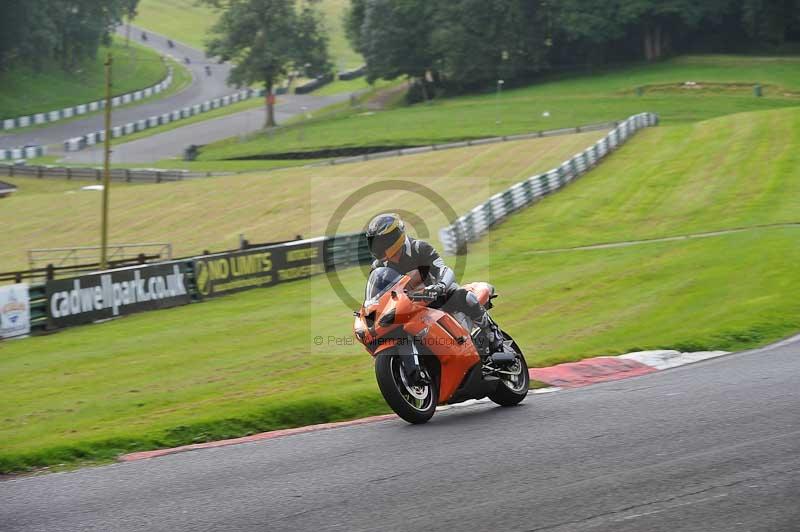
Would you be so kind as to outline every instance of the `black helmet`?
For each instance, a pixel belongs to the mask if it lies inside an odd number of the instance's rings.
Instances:
[[[405,242],[406,237],[404,223],[397,214],[391,213],[385,213],[377,216],[370,221],[366,232],[367,242],[371,253],[377,260],[384,260],[395,255],[402,247]]]

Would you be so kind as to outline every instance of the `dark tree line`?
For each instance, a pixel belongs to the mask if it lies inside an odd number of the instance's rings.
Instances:
[[[138,0],[0,0],[0,71],[19,65],[28,65],[36,67],[55,61],[67,71],[86,59],[94,57],[100,45],[109,43],[112,30],[125,19],[135,16]]]
[[[499,79],[524,78],[541,71],[632,60],[654,61],[684,51],[736,51],[773,48],[789,41],[800,41],[800,0],[353,0],[345,18],[348,40],[366,58],[369,79],[394,79],[403,75],[415,80],[424,99],[435,86],[471,87],[487,84]]]

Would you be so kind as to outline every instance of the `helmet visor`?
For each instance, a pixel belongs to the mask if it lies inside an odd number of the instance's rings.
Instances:
[[[379,260],[383,260],[391,257],[397,254],[403,246],[405,239],[404,234],[398,229],[384,235],[367,235],[367,241],[370,251],[375,258]]]

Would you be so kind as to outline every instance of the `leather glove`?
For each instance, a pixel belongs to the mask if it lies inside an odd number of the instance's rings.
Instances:
[[[446,288],[443,283],[438,283],[426,286],[424,290],[425,294],[433,298],[439,298],[443,296],[446,290]]]

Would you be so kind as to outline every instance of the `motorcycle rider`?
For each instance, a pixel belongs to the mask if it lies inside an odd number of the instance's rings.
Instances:
[[[486,311],[473,293],[460,287],[455,281],[455,275],[452,269],[447,266],[432,245],[427,242],[410,237],[406,233],[404,224],[399,215],[392,213],[384,213],[373,218],[367,228],[366,235],[370,252],[375,259],[372,264],[372,268],[389,267],[403,274],[417,269],[426,284],[425,293],[438,298],[430,307],[439,308],[449,313],[460,311],[467,315],[480,330],[487,342],[482,355],[489,355],[503,350],[503,336],[499,329],[489,317]]]

